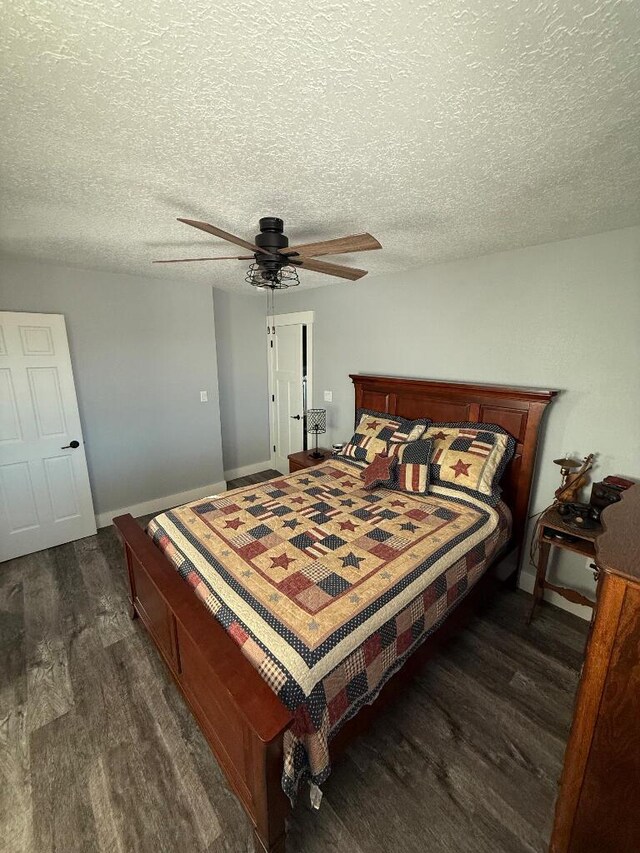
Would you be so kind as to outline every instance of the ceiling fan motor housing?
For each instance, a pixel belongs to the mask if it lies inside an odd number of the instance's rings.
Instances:
[[[287,262],[286,257],[278,258],[276,253],[280,250],[288,247],[289,243],[288,239],[283,233],[284,224],[282,219],[275,217],[262,217],[259,222],[261,233],[255,236],[255,244],[261,248],[273,253],[277,257],[271,258],[261,253],[256,253],[255,260],[264,271],[266,279],[270,278],[269,273],[276,274]]]

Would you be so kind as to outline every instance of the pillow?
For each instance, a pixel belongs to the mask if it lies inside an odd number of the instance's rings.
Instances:
[[[398,461],[397,457],[384,453],[376,455],[373,461],[359,474],[364,481],[364,489],[372,489],[378,486],[385,485],[392,488],[394,469],[396,468]]]
[[[491,424],[464,422],[460,423],[432,423],[423,435],[423,439],[430,439],[433,443],[430,471],[431,486],[441,486],[464,492],[493,506],[500,500],[499,482],[507,464],[513,455],[516,443],[514,438],[499,426]]]
[[[337,455],[337,458],[342,458],[361,467],[365,467],[372,462],[376,455],[387,452],[388,443],[406,442],[418,439],[422,434],[430,421],[425,419],[413,421],[399,417],[366,409],[358,409],[356,415],[356,430],[353,436]]]
[[[429,440],[418,440],[410,442],[389,444],[389,455],[397,457],[398,463],[391,472],[391,487],[384,483],[386,487],[409,493],[420,494],[427,494],[429,485],[430,461],[433,447],[433,443]]]
[[[396,422],[410,429],[416,426],[421,425],[425,428],[433,422],[428,418],[418,419],[410,419],[404,418],[398,415],[393,415],[387,412],[381,412],[365,408],[357,408],[355,415],[354,428],[357,428],[365,415],[370,417],[382,419],[388,421]]]

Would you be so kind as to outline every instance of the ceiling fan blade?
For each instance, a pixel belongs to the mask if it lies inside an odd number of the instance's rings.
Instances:
[[[370,233],[364,233],[331,240],[293,246],[280,250],[280,254],[289,255],[295,253],[308,257],[331,254],[347,253],[378,249],[382,248],[380,243]]]
[[[152,263],[162,264],[201,261],[226,260],[228,259],[243,260],[254,260],[254,255],[246,255],[244,256],[223,256],[213,257],[191,258],[178,259],[158,260],[153,260]]]
[[[367,271],[365,270],[329,263],[305,257],[289,258],[290,263],[295,266],[325,274],[352,280],[356,280],[366,275]]]
[[[179,221],[206,232],[232,243],[240,246],[253,252],[258,252],[269,255],[271,253],[250,242],[244,240],[221,229],[216,228],[208,223],[184,218],[178,218]]]

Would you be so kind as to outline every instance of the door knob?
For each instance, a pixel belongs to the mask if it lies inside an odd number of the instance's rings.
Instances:
[[[61,447],[61,449],[75,449],[79,447],[80,443],[76,440],[72,440],[69,445]]]
[[[292,420],[293,419],[300,420],[301,418],[300,414],[295,416],[290,416]]]

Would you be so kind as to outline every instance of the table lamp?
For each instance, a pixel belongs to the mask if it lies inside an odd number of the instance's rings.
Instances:
[[[323,454],[318,451],[318,435],[326,432],[326,410],[322,409],[308,409],[306,412],[306,426],[307,432],[315,435],[315,450],[309,456],[316,459],[322,458]]]

